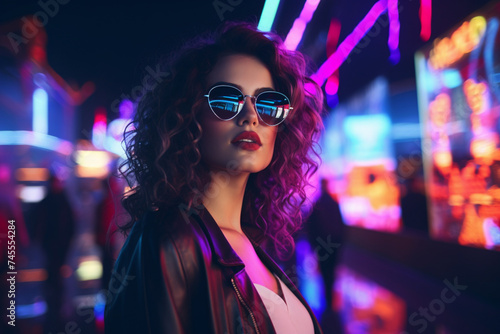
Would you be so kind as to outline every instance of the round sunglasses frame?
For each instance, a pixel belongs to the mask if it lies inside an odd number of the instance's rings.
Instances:
[[[290,99],[284,94],[280,92],[274,91],[265,91],[260,93],[256,96],[243,94],[240,89],[230,85],[216,85],[209,90],[208,94],[204,95],[208,100],[208,104],[211,110],[216,117],[223,121],[228,121],[234,118],[240,113],[244,106],[246,102],[246,97],[251,97],[253,105],[257,113],[260,120],[265,124],[269,126],[276,126],[282,123],[286,118],[291,110],[293,110],[293,107],[289,106],[288,110],[283,118],[279,123],[275,124],[269,124],[265,122],[260,114],[257,110],[256,103],[260,95],[267,93],[275,93],[284,96],[290,103]],[[210,93],[215,89],[222,87],[228,87],[234,89],[240,93],[243,97],[243,104],[240,110],[236,113],[231,118],[225,119],[221,118],[213,109],[210,103]]]

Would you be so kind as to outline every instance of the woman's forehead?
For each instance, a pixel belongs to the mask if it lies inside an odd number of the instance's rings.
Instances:
[[[250,90],[250,92],[243,92],[246,94],[252,94],[252,90],[257,90],[264,87],[274,88],[273,79],[270,72],[264,64],[257,58],[249,55],[239,54],[235,54],[225,56],[219,59],[215,66],[208,76],[207,81],[209,87],[218,82],[226,82],[242,88],[242,90]]]

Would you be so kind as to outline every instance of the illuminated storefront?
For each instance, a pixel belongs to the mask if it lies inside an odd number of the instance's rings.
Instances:
[[[500,145],[499,135],[500,127],[500,93],[497,76],[498,36],[500,5],[496,4],[473,15],[441,38],[437,38],[431,45],[417,53],[416,57],[419,103],[421,118],[424,123],[425,134],[423,144],[426,178],[428,186],[431,224],[430,229],[432,237],[443,240],[456,241],[463,245],[500,249]]]

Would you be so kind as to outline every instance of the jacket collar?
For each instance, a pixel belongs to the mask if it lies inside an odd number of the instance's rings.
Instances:
[[[198,212],[198,217],[201,221],[203,227],[214,252],[219,263],[226,266],[241,266],[241,270],[244,266],[242,261],[232,248],[220,228],[206,208],[202,205],[201,209]],[[258,245],[265,235],[259,228],[251,224],[248,221],[242,220],[242,228],[244,232],[254,245]]]
[[[235,275],[244,269],[245,265],[232,248],[219,227],[207,209],[202,205],[201,209],[195,211],[197,214],[193,215],[197,219],[205,233],[215,255],[216,260],[222,265],[228,267],[228,272],[232,277],[236,277],[238,282],[239,286],[243,287],[252,285],[247,275]],[[264,234],[257,226],[253,225],[248,221],[242,219],[242,228],[244,232],[253,244],[260,259],[271,271],[277,274],[280,278],[305,306],[312,318],[315,328],[315,333],[322,333],[317,320],[313,312],[295,285],[274,261],[265,252],[258,243],[263,239]],[[258,301],[254,300],[259,293],[253,288],[243,288],[239,291],[245,295],[246,300],[253,300],[253,305],[257,304],[263,306],[261,299],[257,297]]]

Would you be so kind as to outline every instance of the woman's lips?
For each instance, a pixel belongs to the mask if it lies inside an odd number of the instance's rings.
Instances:
[[[242,149],[252,151],[258,150],[262,145],[260,141],[260,139],[257,133],[253,131],[245,131],[240,133],[232,140],[232,144],[237,146]]]
[[[261,146],[256,143],[252,142],[242,141],[238,141],[233,143],[233,145],[235,145],[242,149],[252,151],[258,150]]]

